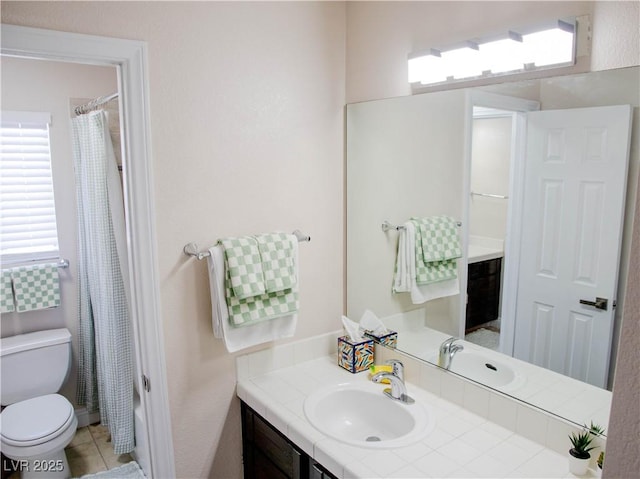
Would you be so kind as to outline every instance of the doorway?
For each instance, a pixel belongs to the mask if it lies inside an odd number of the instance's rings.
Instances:
[[[522,223],[522,189],[524,173],[524,148],[526,137],[526,112],[539,110],[539,102],[480,91],[472,91],[468,94],[467,125],[467,140],[463,205],[464,237],[463,242],[467,247],[466,289],[473,294],[461,295],[459,336],[508,355],[513,356],[513,336],[515,329],[515,315],[518,266],[520,250],[519,233]],[[481,133],[487,138],[476,142],[476,156],[474,165],[474,133]],[[469,312],[468,301],[474,301],[474,294],[478,296],[477,305],[471,304],[478,310]],[[500,144],[499,155],[491,154],[491,147],[498,140]],[[467,325],[467,317],[476,314],[476,319]]]
[[[467,260],[468,268],[467,297],[465,328],[465,340],[493,350],[498,350],[500,345],[502,284],[502,268],[505,258],[505,239],[507,235],[507,221],[508,217],[512,142],[513,136],[514,112],[475,106],[473,110],[469,203],[468,250]]]
[[[123,152],[123,173],[125,189],[125,208],[129,249],[129,276],[131,280],[131,310],[138,372],[144,386],[141,395],[141,405],[145,423],[145,433],[149,446],[149,470],[145,471],[148,477],[173,477],[175,473],[165,366],[159,297],[159,283],[155,263],[155,236],[153,198],[151,182],[150,149],[146,54],[146,45],[142,42],[7,25],[3,25],[1,47],[2,56],[62,61],[115,67],[118,71],[118,89],[123,105],[121,112]]]
[[[499,337],[498,351],[600,387],[606,387],[614,325],[614,312],[619,271],[631,126],[630,106],[553,109],[538,112],[538,103],[475,91],[470,101],[471,108],[479,106],[493,109],[492,114],[510,114],[512,131],[508,198],[496,194],[489,199],[508,199],[508,205],[500,287],[498,326],[493,334]],[[472,192],[472,151],[469,147],[466,191]],[[467,224],[473,225],[472,208],[468,199],[464,217]],[[473,245],[471,226],[467,226],[470,258]],[[549,291],[556,300],[542,294]],[[469,269],[469,285],[473,279]],[[461,335],[467,331],[461,327]]]

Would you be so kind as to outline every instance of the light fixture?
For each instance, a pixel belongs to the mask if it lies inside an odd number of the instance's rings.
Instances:
[[[529,63],[539,67],[560,64],[572,63],[574,58],[574,26],[565,22],[558,21],[556,26],[543,30],[522,35],[524,56],[525,63]]]
[[[523,45],[522,36],[513,32],[509,32],[505,38],[489,41],[485,43],[479,44],[479,52],[482,59],[483,71],[487,71],[495,74],[519,70],[523,68],[523,63],[521,59],[523,54]]]
[[[439,51],[435,50],[431,50],[422,52],[413,57],[409,57],[408,64],[409,83],[421,82],[424,83],[437,83],[447,81],[447,76],[444,69],[444,65]]]
[[[466,46],[442,52],[441,54],[444,66],[446,76],[451,76],[455,79],[459,79],[480,76],[482,73],[481,60],[478,45],[468,41]]]
[[[440,50],[431,49],[426,51],[410,54],[408,62],[408,78],[410,83],[427,85],[522,72],[536,69],[571,65],[575,63],[575,20],[571,23],[559,20],[540,27],[508,32],[503,36],[486,38],[482,40],[468,41],[462,47],[458,46]]]

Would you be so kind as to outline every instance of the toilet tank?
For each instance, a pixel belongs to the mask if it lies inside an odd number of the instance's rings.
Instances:
[[[71,358],[71,333],[65,328],[61,328],[23,334],[0,339],[0,403],[4,406],[20,401],[47,394],[58,392],[66,380],[70,368]]]

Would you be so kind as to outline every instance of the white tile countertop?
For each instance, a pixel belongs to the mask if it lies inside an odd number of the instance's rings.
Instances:
[[[504,257],[504,240],[500,239],[471,235],[470,234],[468,245],[468,264]]]
[[[557,478],[576,477],[569,473],[567,455],[559,453],[415,385],[407,381],[408,393],[417,401],[426,402],[434,415],[435,428],[425,439],[409,446],[392,449],[374,449],[357,447],[343,443],[323,434],[308,422],[303,409],[305,398],[318,389],[347,382],[358,383],[369,381],[367,372],[353,374],[337,366],[335,354],[307,360],[298,356],[306,354],[304,347],[289,347],[276,354],[268,350],[238,358],[238,374],[237,395],[305,452],[339,478],[405,478],[460,477]],[[380,395],[386,385],[380,385]],[[272,367],[265,366],[269,361]]]

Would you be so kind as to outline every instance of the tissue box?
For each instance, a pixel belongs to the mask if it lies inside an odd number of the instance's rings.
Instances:
[[[355,373],[367,370],[374,362],[374,343],[372,339],[366,339],[361,342],[355,344],[351,342],[348,336],[343,336],[338,338],[338,365],[351,372]]]
[[[365,331],[365,335],[370,338],[371,338],[380,344],[392,348],[396,348],[397,344],[397,332],[389,330],[389,331],[386,335],[378,336],[369,331]]]

